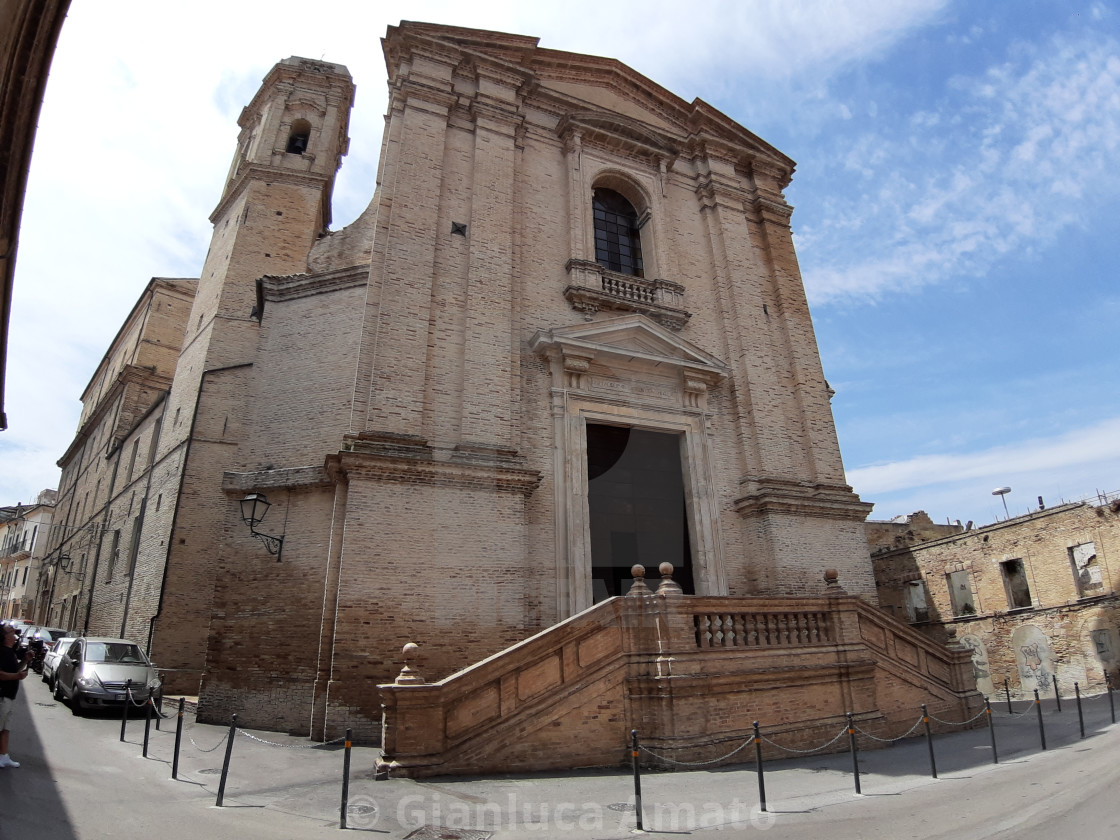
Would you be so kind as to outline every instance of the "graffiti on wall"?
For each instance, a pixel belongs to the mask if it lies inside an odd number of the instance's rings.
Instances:
[[[1052,690],[1055,665],[1054,655],[1048,639],[1041,629],[1032,625],[1025,625],[1017,628],[1012,635],[1012,645],[1015,652],[1021,688],[1025,692],[1031,692],[1036,689],[1043,693]]]
[[[987,650],[980,637],[972,634],[960,637],[960,643],[970,650],[974,674],[978,691],[986,696],[993,694],[995,690],[990,670]]]

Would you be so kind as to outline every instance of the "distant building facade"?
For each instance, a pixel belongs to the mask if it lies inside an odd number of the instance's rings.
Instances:
[[[1013,695],[1053,694],[1055,677],[1063,694],[1072,693],[1075,681],[1084,690],[1103,690],[1106,673],[1119,685],[1120,681],[1120,493],[1090,502],[1064,504],[964,532],[873,554],[880,605],[899,619],[908,621],[938,640],[946,640],[947,632],[972,650],[978,689],[988,695],[1003,690],[1005,678]]]
[[[961,533],[971,528],[972,522],[963,527],[959,522],[942,525],[933,522],[925,511],[918,511],[911,514],[899,516],[889,520],[866,520],[865,529],[869,549],[873,555],[878,552],[896,549],[917,543]]]
[[[391,99],[375,193],[362,217],[341,231],[328,232],[333,181],[349,143],[347,128],[354,87],[344,66],[292,57],[274,67],[240,117],[239,145],[213,220],[213,241],[198,281],[153,281],[83,395],[82,427],[64,456],[59,515],[65,524],[52,556],[72,563],[46,580],[49,615],[92,632],[122,633],[145,641],[172,689],[200,694],[200,717],[325,734],[345,725],[372,732],[382,713],[374,686],[398,675],[404,642],[421,644],[428,678],[444,677],[629,589],[632,566],[670,562],[685,592],[716,597],[825,595],[824,567],[836,568],[846,592],[874,601],[875,584],[862,523],[869,509],[847,486],[783,194],[795,167],[790,159],[699,99],[688,103],[613,60],[538,48],[535,38],[404,22],[383,39]],[[284,542],[257,540],[242,520],[241,499],[264,494],[272,505],[255,530]]]
[[[158,448],[161,424],[197,283],[194,279],[151,279],[114,339],[82,395],[82,407],[77,434],[57,464],[62,468],[55,518],[37,582],[39,596],[35,617],[38,621],[80,632],[116,636],[128,633],[146,641],[153,587],[158,591],[162,568],[143,565],[150,554],[140,550],[148,506],[159,512],[166,503],[174,506],[174,498],[151,492],[160,477],[181,472],[182,450]]]
[[[53,490],[43,490],[34,503],[0,508],[0,618],[31,618],[35,612],[38,574],[48,541],[57,493]]]

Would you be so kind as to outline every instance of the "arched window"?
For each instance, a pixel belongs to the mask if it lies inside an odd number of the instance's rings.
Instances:
[[[593,201],[596,260],[598,264],[609,270],[640,277],[644,276],[637,212],[627,199],[615,191],[604,188],[594,190]]]
[[[287,145],[286,152],[301,155],[307,149],[311,128],[311,124],[306,120],[298,119],[293,121]]]

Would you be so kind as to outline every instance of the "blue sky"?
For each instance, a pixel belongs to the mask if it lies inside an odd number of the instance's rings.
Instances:
[[[702,97],[798,161],[790,189],[795,234],[850,482],[882,519],[924,508],[934,517],[989,522],[1004,514],[991,489],[1008,484],[1011,513],[1026,512],[1041,494],[1048,504],[1120,488],[1120,407],[1114,350],[1120,307],[1115,278],[1120,234],[1120,6],[1099,2],[796,2],[706,2],[684,17],[674,2],[568,3],[324,2],[312,14],[305,2],[128,2],[75,3],[63,30],[43,109],[24,213],[9,348],[8,430],[0,435],[0,503],[26,502],[59,479],[55,462],[74,435],[81,391],[150,276],[196,276],[209,243],[209,221],[234,149],[237,116],[273,63],[293,53],[346,64],[358,83],[351,147],[335,190],[335,227],[353,220],[370,200],[386,97],[379,37],[402,17],[539,36],[543,47],[617,57],[687,100]]]

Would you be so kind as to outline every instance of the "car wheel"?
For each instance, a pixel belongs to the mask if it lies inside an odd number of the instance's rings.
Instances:
[[[65,699],[62,690],[61,685],[57,678],[53,678],[52,693],[55,700],[63,703]]]
[[[70,699],[70,708],[73,715],[77,716],[81,716],[84,714],[85,710],[83,703],[77,691],[74,694]]]

